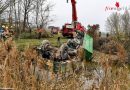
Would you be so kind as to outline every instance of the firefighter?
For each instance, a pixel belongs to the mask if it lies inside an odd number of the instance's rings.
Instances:
[[[1,27],[0,30],[0,39],[4,38],[3,37],[3,33],[4,31]]]
[[[57,42],[57,46],[60,47],[61,45],[61,33],[62,32],[58,31],[58,35]]]
[[[4,30],[3,34],[3,38],[4,40],[8,38],[10,35],[8,27],[5,27]]]
[[[41,26],[39,27],[41,28],[37,28],[37,29],[36,32],[37,30],[38,39],[41,39],[43,30]]]

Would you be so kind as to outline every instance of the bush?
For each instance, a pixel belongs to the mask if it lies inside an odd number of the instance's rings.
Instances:
[[[30,32],[32,33],[27,32],[21,33],[19,37],[21,38],[19,39],[37,39],[38,37],[38,33],[37,33],[34,31]],[[41,38],[46,38],[51,37],[49,32],[46,31],[41,34]]]

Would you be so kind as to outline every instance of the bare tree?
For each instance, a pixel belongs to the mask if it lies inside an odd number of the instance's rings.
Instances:
[[[40,3],[41,3],[45,0],[35,0],[35,4],[34,2],[35,7],[34,12],[36,13],[35,16],[35,20],[37,28],[38,28],[38,21],[40,9],[40,5],[39,7]]]
[[[35,13],[35,19],[36,25],[37,27],[42,26],[43,27],[47,25],[50,21],[52,21],[52,18],[51,20],[49,14],[50,15],[51,8],[52,10],[52,7],[54,6],[49,3],[47,3],[47,0],[35,0],[35,4],[34,2],[35,7],[34,11]]]
[[[109,16],[106,22],[107,31],[108,29],[111,33],[111,34],[115,35],[118,40],[120,39],[120,35],[124,36],[125,38],[129,38],[128,37],[130,34],[130,14],[127,9],[124,13],[125,14],[122,14],[114,13]]]
[[[14,1],[12,0],[0,0],[0,19],[2,15],[9,6],[12,6],[10,5],[11,3],[10,2]],[[2,23],[1,19],[0,21],[0,25]]]
[[[130,32],[130,15],[127,9],[124,14],[122,16],[122,28],[125,34],[125,38],[127,38],[129,36]]]
[[[9,6],[11,1],[14,1],[12,0],[5,0],[7,1],[3,0],[0,0],[0,14],[2,14]]]
[[[14,21],[15,25],[16,37],[18,37],[20,33],[21,29],[20,31],[20,25],[21,21],[20,23],[21,19],[21,0],[14,0],[14,14],[15,20]]]
[[[53,4],[52,6],[47,0],[0,0],[0,14],[1,20],[5,20],[4,21],[5,22],[10,24],[9,25],[9,26],[14,25],[14,27],[15,31],[18,35],[27,30],[30,30],[31,33],[31,25],[39,27],[40,26],[44,27],[45,26],[50,22],[53,20],[51,19],[50,18],[50,12],[52,8]],[[1,21],[2,23],[3,21]]]
[[[15,6],[14,8],[15,0],[9,0],[9,4],[10,2],[9,7],[9,27],[12,26],[13,22],[13,17]]]
[[[110,15],[110,18],[109,16],[106,22],[107,31],[108,29],[111,33],[111,34],[115,35],[118,40],[120,39],[120,33],[122,29],[121,28],[121,15],[117,13],[114,13]]]
[[[29,12],[33,9],[33,0],[23,0],[23,9],[24,13],[23,26],[23,31],[25,31],[25,29],[27,22]]]

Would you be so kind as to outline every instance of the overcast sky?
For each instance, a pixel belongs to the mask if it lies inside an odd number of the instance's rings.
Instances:
[[[101,31],[105,31],[105,22],[108,16],[113,12],[117,12],[116,10],[109,11],[105,11],[106,6],[115,7],[115,5],[116,1],[120,3],[120,7],[125,7],[125,6],[129,7],[130,5],[130,0],[76,0],[77,2],[77,7],[78,21],[82,23],[86,28],[88,24],[100,24],[100,27]],[[53,15],[55,21],[50,25],[52,25],[61,27],[61,26],[65,24],[63,23],[69,22],[67,23],[71,23],[72,19],[70,18],[72,18],[71,3],[66,3],[67,0],[48,0],[54,4],[53,12],[52,10],[51,15]],[[119,13],[123,13],[125,11],[123,10],[119,11],[118,11]],[[70,1],[72,0],[68,0]]]

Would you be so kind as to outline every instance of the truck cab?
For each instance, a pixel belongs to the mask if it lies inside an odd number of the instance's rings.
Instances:
[[[66,23],[62,28],[62,35],[65,37],[73,37],[74,28],[72,24],[70,24]]]
[[[82,24],[78,22],[75,22],[71,24],[66,23],[62,28],[62,35],[65,37],[73,37],[73,32],[75,32],[77,30],[83,32],[85,32],[85,30],[84,26],[80,25]]]

